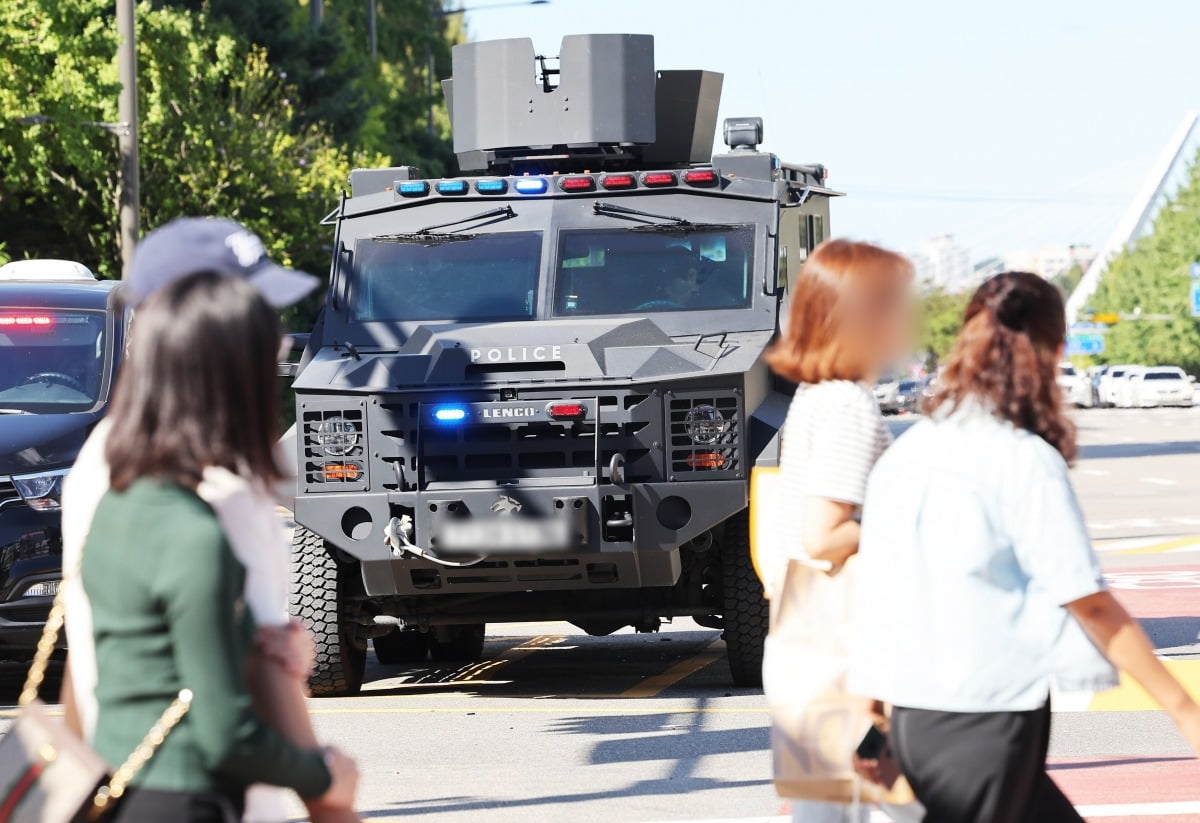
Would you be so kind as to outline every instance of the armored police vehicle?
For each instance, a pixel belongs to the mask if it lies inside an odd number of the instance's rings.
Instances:
[[[599,636],[629,625],[646,632],[679,615],[724,631],[734,682],[757,685],[768,611],[747,550],[750,469],[776,464],[789,391],[764,366],[760,357],[776,334],[792,273],[827,230],[829,196],[823,166],[790,165],[759,149],[763,124],[755,117],[724,121],[725,153],[711,156],[722,77],[707,71],[656,71],[650,35],[567,36],[556,59],[537,56],[526,38],[455,46],[452,80],[444,81],[460,166],[476,174],[429,180],[413,167],[353,171],[350,193],[332,214],[334,255],[327,301],[298,366],[295,383],[299,478],[295,504],[294,611],[316,632],[319,647],[314,694],[347,694],[360,689],[368,640],[383,663],[478,658],[486,622],[564,620]]]

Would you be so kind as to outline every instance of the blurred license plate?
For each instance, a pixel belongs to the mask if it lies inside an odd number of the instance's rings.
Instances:
[[[563,549],[568,547],[570,540],[570,523],[564,518],[507,517],[471,518],[444,522],[438,531],[438,547],[452,551],[483,551],[489,554],[531,552]]]

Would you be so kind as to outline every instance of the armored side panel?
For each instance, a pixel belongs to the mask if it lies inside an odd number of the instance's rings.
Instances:
[[[641,156],[645,163],[653,165],[671,165],[682,162],[705,163],[710,160],[723,82],[723,74],[701,70],[665,70],[658,72],[656,88],[656,119],[658,124],[656,142],[642,149]]]
[[[535,54],[531,39],[523,38],[463,44],[454,47],[451,110],[455,150],[464,166],[477,166],[478,151],[558,146],[587,146],[653,142],[655,138],[655,84],[653,36],[646,35],[607,34],[564,36],[559,57],[560,83],[549,91],[535,76]]]
[[[372,169],[356,168],[351,171],[349,179],[352,196],[361,196],[373,193],[392,190],[394,182],[422,178],[420,170],[412,166],[400,166],[380,169]]]

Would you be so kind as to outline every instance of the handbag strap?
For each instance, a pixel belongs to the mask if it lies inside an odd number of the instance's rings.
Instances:
[[[18,700],[18,706],[26,706],[36,699],[43,683],[65,619],[65,602],[66,578],[65,574],[54,600],[41,635],[22,690]]]
[[[114,772],[110,780],[99,787],[93,799],[93,805],[88,814],[88,820],[98,820],[112,802],[121,798],[133,779],[165,741],[170,732],[183,720],[189,710],[193,695],[190,689],[183,688],[127,758]],[[18,701],[18,706],[25,706],[37,699],[65,621],[65,601],[68,578],[80,578],[81,560],[74,565],[70,575],[64,574],[46,621]]]

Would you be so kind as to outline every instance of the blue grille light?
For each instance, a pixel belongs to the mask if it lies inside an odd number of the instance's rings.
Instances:
[[[518,192],[524,194],[539,194],[547,192],[547,181],[543,178],[537,177],[521,178],[515,182],[515,187]]]
[[[504,180],[496,180],[480,180],[476,182],[475,187],[478,192],[484,194],[495,194],[504,193],[507,189],[507,182]]]
[[[446,406],[435,409],[433,416],[440,423],[457,423],[465,420],[467,413],[466,409],[460,406]]]
[[[444,180],[437,183],[437,190],[439,194],[446,195],[455,195],[466,194],[468,190],[468,183],[464,180]]]
[[[429,183],[426,181],[404,181],[399,183],[398,190],[400,195],[409,197],[418,196],[423,196],[429,194]]]

